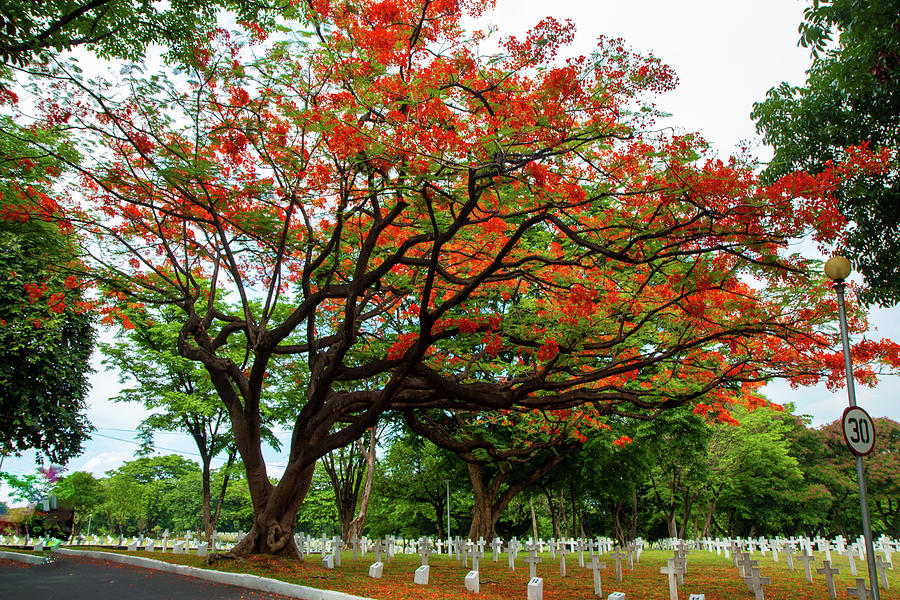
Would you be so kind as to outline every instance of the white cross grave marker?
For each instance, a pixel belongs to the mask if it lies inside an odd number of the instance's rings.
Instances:
[[[606,563],[599,562],[599,555],[594,554],[591,558],[591,562],[588,566],[592,570],[593,576],[594,592],[595,596],[602,598],[602,587],[600,571],[606,569]]]
[[[431,543],[429,539],[422,537],[419,542],[419,548],[417,552],[420,556],[422,561],[421,564],[423,566],[427,566],[428,564],[429,555],[433,553],[431,549]]]
[[[529,566],[529,578],[533,580],[533,579],[537,578],[536,573],[536,565],[542,562],[541,558],[537,556],[536,549],[532,546],[529,551],[529,556],[523,559]]]
[[[893,568],[891,564],[884,561],[879,555],[876,559],[876,568],[879,578],[881,582],[881,586],[885,589],[889,589],[886,571],[889,569],[892,570]]]
[[[871,590],[868,589],[865,584],[865,580],[861,578],[857,578],[855,587],[847,588],[848,595],[858,598],[861,600],[866,600],[873,597]]]
[[[614,553],[610,554],[610,558],[614,559],[616,564],[616,577],[618,582],[622,582],[622,559],[625,558],[625,554],[624,554],[617,549]]]
[[[812,582],[812,577],[810,563],[815,561],[815,558],[805,552],[803,552],[798,556],[798,560],[804,563],[805,574],[807,582]]]
[[[669,593],[669,600],[678,600],[678,592],[676,575],[680,571],[675,564],[675,558],[669,558],[665,567],[660,567],[660,573],[666,575],[668,579]]]
[[[826,578],[826,585],[830,600],[836,600],[836,591],[835,587],[834,576],[840,573],[840,569],[831,567],[831,561],[825,560],[823,562],[824,566],[816,569],[816,572],[820,574],[824,574]]]
[[[746,583],[755,596],[755,600],[764,600],[763,586],[771,584],[771,578],[767,577],[761,577],[759,568],[755,566],[751,568],[751,575],[744,578]]]

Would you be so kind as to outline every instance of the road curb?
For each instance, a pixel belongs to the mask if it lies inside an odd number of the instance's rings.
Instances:
[[[368,598],[330,590],[323,590],[248,574],[230,573],[174,564],[163,561],[141,557],[105,552],[67,549],[58,547],[53,549],[54,553],[69,556],[79,556],[179,574],[227,585],[231,585],[308,600],[373,600]]]
[[[42,564],[46,562],[45,557],[23,553],[4,551],[0,551],[0,559],[10,560],[32,564]]]

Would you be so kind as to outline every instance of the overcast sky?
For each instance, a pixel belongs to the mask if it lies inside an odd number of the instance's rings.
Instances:
[[[752,3],[717,0],[634,0],[627,2],[604,0],[556,0],[552,2],[528,0],[499,0],[495,11],[486,17],[503,32],[520,36],[545,16],[574,20],[578,31],[574,45],[561,52],[573,55],[591,52],[598,35],[621,37],[636,51],[653,53],[678,73],[679,88],[656,99],[659,109],[673,114],[668,125],[702,134],[725,158],[746,140],[756,144],[756,154],[765,160],[771,153],[758,145],[750,113],[754,102],[763,99],[767,90],[783,81],[801,85],[810,60],[806,50],[797,46],[799,24],[804,4],[796,0],[758,0]],[[132,458],[135,449],[134,430],[145,413],[139,406],[108,403],[107,398],[118,390],[117,375],[104,371],[96,359],[97,373],[92,377],[89,417],[98,430],[82,456],[69,463],[69,470],[87,470],[99,475]],[[794,390],[780,383],[766,387],[765,393],[776,403],[795,402],[799,413],[812,415],[816,425],[838,419],[848,400],[844,389],[832,394],[823,387]],[[898,376],[887,376],[875,389],[857,388],[859,403],[874,416],[886,416],[900,421],[900,405],[897,401]],[[160,453],[179,451],[196,460],[196,450],[186,435],[161,433],[155,439]],[[869,336],[900,338],[900,325],[892,317],[895,311],[875,310],[870,319],[878,329]],[[30,453],[20,459],[6,458],[2,470],[20,474],[34,471],[34,456]],[[279,475],[284,458],[268,453],[272,474]]]

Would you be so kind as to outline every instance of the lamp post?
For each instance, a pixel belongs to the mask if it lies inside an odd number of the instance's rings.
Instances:
[[[447,526],[448,548],[448,554],[452,554],[452,551],[450,550],[452,543],[451,544],[450,523],[450,502],[449,483],[449,479],[445,479],[446,491],[447,517]]]
[[[857,407],[854,382],[844,298],[845,282],[851,271],[851,265],[849,260],[842,256],[834,256],[825,263],[824,269],[827,276],[833,281],[838,300],[839,316],[845,366],[845,373],[850,407]],[[873,600],[880,600],[872,534],[865,480],[865,476],[862,456],[856,454],[856,468],[858,480],[860,501],[866,549],[866,557]]]

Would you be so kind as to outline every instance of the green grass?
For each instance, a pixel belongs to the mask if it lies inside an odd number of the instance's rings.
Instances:
[[[342,553],[342,566],[331,570],[324,570],[317,555],[308,556],[303,562],[266,556],[256,556],[242,562],[222,561],[211,567],[202,559],[194,555],[139,551],[128,554],[203,568],[215,568],[223,571],[248,573],[312,587],[336,590],[380,600],[460,600],[460,596],[470,596],[464,586],[464,578],[469,569],[445,556],[430,556],[431,574],[428,587],[413,584],[413,573],[420,564],[418,555],[398,555],[385,565],[383,579],[368,578],[368,567],[375,560],[372,553],[354,562],[350,550]],[[707,600],[732,600],[752,597],[730,561],[713,553],[697,550],[688,555],[688,570],[678,596],[685,600],[690,593],[704,593]],[[622,583],[615,581],[614,562],[606,555],[607,570],[601,572],[604,598],[614,591],[624,591],[629,600],[668,600],[667,578],[658,571],[673,554],[663,551],[645,551],[632,572],[624,565]],[[802,565],[795,560],[796,571],[789,572],[783,552],[778,563],[756,551],[752,558],[759,561],[762,577],[771,577],[773,584],[764,588],[767,600],[819,600],[827,598],[825,578],[813,572],[813,583],[806,582]],[[590,570],[579,567],[577,554],[567,556],[567,578],[559,577],[559,562],[545,552],[536,573],[544,579],[544,600],[587,600],[595,598]],[[491,553],[487,552],[480,566],[480,598],[487,600],[521,600],[526,597],[528,570],[520,552],[515,572],[509,571],[506,555],[502,554],[498,563],[493,562]],[[833,560],[842,573],[835,578],[838,598],[850,600],[847,590],[856,578],[849,576],[848,560],[835,554]],[[881,589],[882,600],[900,600],[900,570],[888,571],[889,590]],[[857,560],[858,576],[867,579],[866,564]],[[825,553],[816,553],[816,567],[820,567]]]

